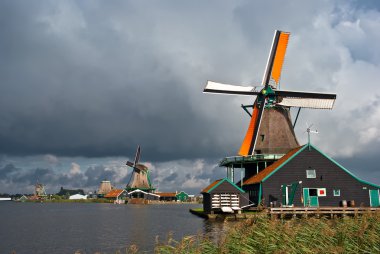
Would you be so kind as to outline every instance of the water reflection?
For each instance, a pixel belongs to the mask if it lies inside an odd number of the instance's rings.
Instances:
[[[152,252],[155,246],[156,235],[163,242],[167,239],[169,232],[173,233],[174,239],[178,240],[187,235],[196,235],[203,230],[203,219],[194,216],[189,213],[189,209],[199,207],[199,205],[178,204],[168,205],[131,205],[56,203],[22,203],[10,202],[0,204],[0,216],[7,219],[2,221],[0,228],[0,253],[10,253],[15,250],[17,254],[50,253],[73,253],[77,250],[87,253],[103,252],[114,253],[118,250],[123,250],[134,243],[138,246],[140,251]]]
[[[114,253],[118,250],[124,251],[129,245],[136,244],[141,252],[145,251],[152,253],[155,246],[157,235],[160,243],[165,243],[170,233],[173,238],[178,241],[185,236],[192,236],[204,234],[217,243],[234,222],[211,222],[190,214],[188,209],[201,207],[201,205],[178,204],[154,205],[134,205],[51,203],[21,203],[11,202],[0,204],[0,216],[7,219],[2,221],[0,228],[0,253],[10,253],[15,250],[17,254],[50,253],[73,253],[77,250],[87,253],[101,252]]]
[[[229,229],[237,225],[238,221],[220,221],[204,220],[203,227],[203,231],[205,236],[216,244],[223,240],[227,233]]]

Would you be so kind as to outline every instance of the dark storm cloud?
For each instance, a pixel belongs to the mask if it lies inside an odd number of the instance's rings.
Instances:
[[[12,174],[13,175],[17,174],[20,170],[21,169],[17,168],[12,164],[8,164],[1,168],[0,169],[0,179],[12,178]]]
[[[81,155],[86,156],[127,155],[133,154],[136,146],[140,144],[144,147],[145,155],[154,160],[158,160],[197,156],[206,153],[216,154],[215,150],[206,149],[215,144],[214,140],[206,144],[202,140],[202,135],[208,135],[210,120],[192,110],[189,92],[201,97],[201,79],[186,79],[175,71],[169,61],[174,61],[154,41],[154,19],[137,20],[127,7],[123,13],[112,8],[104,8],[100,2],[98,7],[84,6],[75,1],[46,4],[20,4],[16,2],[6,2],[1,4],[2,29],[3,33],[0,52],[4,52],[0,64],[1,87],[0,92],[0,153],[13,154],[39,154],[48,153],[71,156]],[[179,62],[180,68],[188,68],[187,63]],[[142,12],[142,5],[137,12]],[[139,22],[132,25],[128,22]]]
[[[364,165],[357,175],[365,180],[379,172],[374,165],[380,148],[380,130],[379,89],[376,82],[380,68],[379,4],[375,1],[290,1],[280,6],[278,1],[163,1],[146,3],[142,1],[114,1],[89,1],[0,1],[0,121],[0,173],[4,176],[2,189],[23,187],[39,178],[52,187],[66,186],[95,188],[104,178],[115,179],[115,183],[125,187],[130,175],[122,168],[110,167],[99,160],[121,155],[133,159],[137,145],[142,145],[141,161],[149,161],[153,181],[161,191],[171,191],[180,185],[185,190],[197,192],[214,180],[225,176],[225,171],[216,166],[217,160],[225,156],[235,155],[244,136],[249,119],[239,105],[252,103],[253,98],[201,94],[203,87],[207,79],[234,84],[257,85],[261,81],[274,28],[292,32],[281,80],[281,89],[314,91],[337,92],[338,98],[332,111],[302,110],[295,132],[302,145],[306,142],[305,122],[313,123],[321,133],[312,137],[312,142],[328,155],[356,165],[350,158],[355,157]],[[29,165],[39,155],[47,155],[48,164]],[[4,154],[16,158],[19,164],[4,160]],[[65,168],[58,160],[63,157],[67,160]],[[77,162],[69,172],[69,162]],[[100,159],[92,164],[87,160]]]

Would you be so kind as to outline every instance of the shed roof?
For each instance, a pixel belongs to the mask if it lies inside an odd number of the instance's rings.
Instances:
[[[222,179],[219,179],[215,181],[208,186],[204,189],[200,192],[202,193],[208,193],[211,188],[212,188],[219,183]]]
[[[304,146],[300,146],[290,151],[278,160],[255,175],[243,182],[243,185],[248,185],[252,184],[259,183],[266,177],[275,170],[282,165],[286,163],[285,162],[300,150]]]
[[[113,189],[104,196],[106,198],[116,198],[122,194],[125,190],[121,189]]]
[[[235,184],[232,182],[227,178],[222,178],[224,179],[220,179],[215,181],[208,186],[200,192],[203,193],[209,193],[217,187],[222,183],[226,181],[230,184],[234,186],[235,188],[244,193],[245,191],[240,188]]]
[[[167,193],[163,192],[161,193],[155,193],[157,194],[161,197],[176,197],[176,193],[174,192],[169,192]]]

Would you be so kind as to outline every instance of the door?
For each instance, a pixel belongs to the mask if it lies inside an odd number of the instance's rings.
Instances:
[[[319,202],[317,192],[318,194],[318,189],[306,188],[304,188],[303,191],[304,206],[307,207],[317,207],[319,206]]]
[[[380,205],[379,194],[379,190],[369,190],[370,198],[370,206],[373,207],[379,207]]]
[[[295,194],[297,190],[297,188],[299,184],[298,182],[295,182],[289,185],[282,185],[282,204],[285,206],[293,206],[294,198]]]

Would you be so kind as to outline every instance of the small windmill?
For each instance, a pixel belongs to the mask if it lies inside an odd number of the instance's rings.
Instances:
[[[35,185],[34,196],[39,197],[39,198],[47,196],[46,193],[44,185],[40,183],[39,184],[37,180],[37,183]]]
[[[150,191],[154,190],[154,189],[151,184],[149,173],[149,169],[144,165],[139,163],[141,150],[139,145],[136,152],[136,153],[134,162],[127,161],[125,164],[133,169],[130,180],[129,181],[127,185],[127,191],[131,191],[137,189],[145,191]]]
[[[330,93],[306,92],[283,90],[279,90],[278,87],[281,75],[281,71],[285,55],[290,33],[280,31],[276,30],[261,86],[236,86],[208,81],[204,91],[206,93],[217,93],[235,95],[240,95],[257,96],[253,105],[253,109],[248,129],[238,154],[244,156],[259,154],[264,151],[264,153],[276,153],[277,149],[282,146],[281,152],[285,153],[289,150],[299,145],[294,133],[294,126],[291,122],[289,109],[292,107],[322,109],[332,109],[336,98],[336,94]],[[264,127],[260,127],[264,121]],[[259,142],[260,148],[256,147]]]

